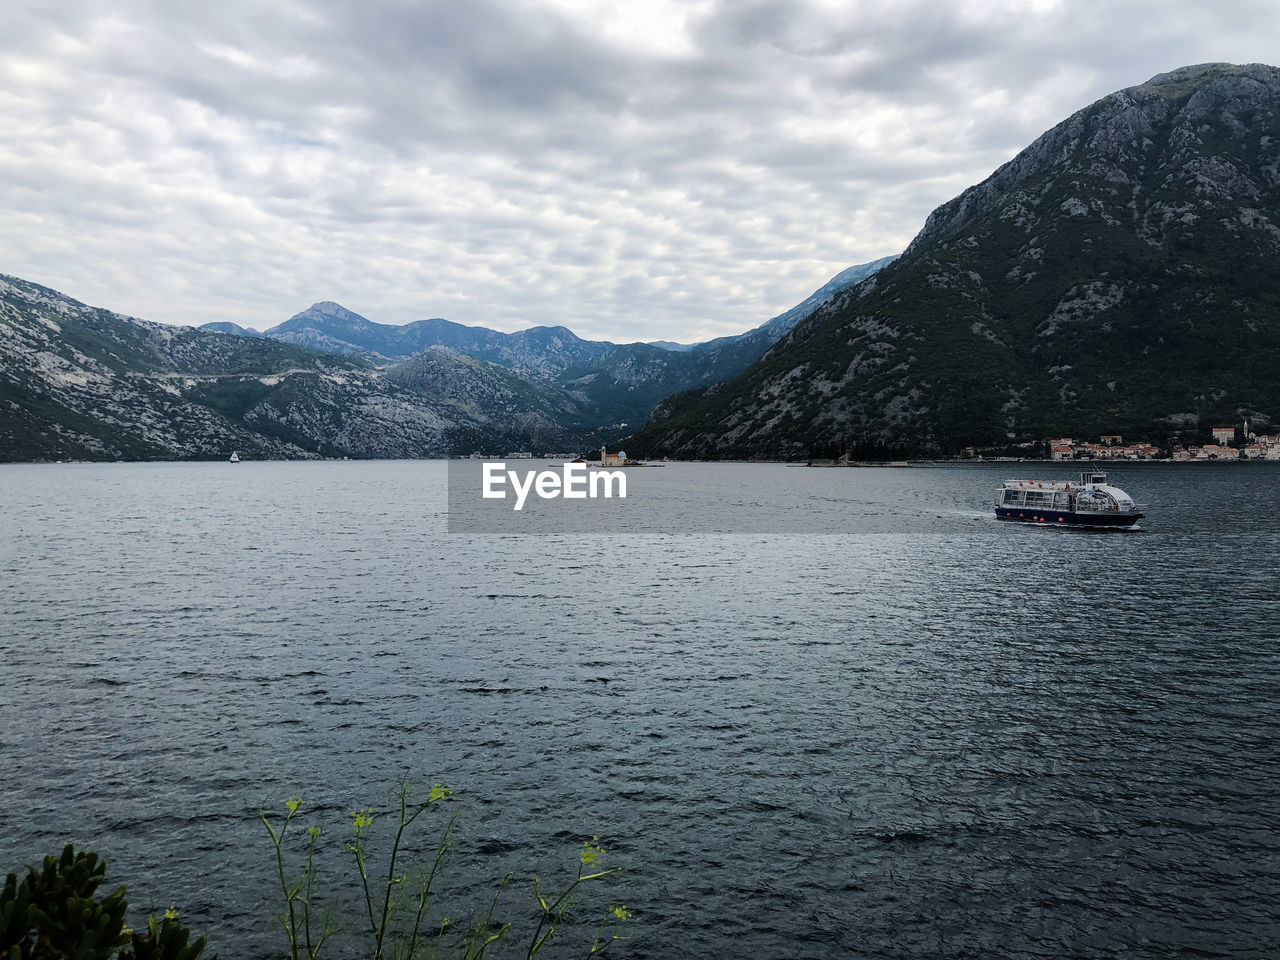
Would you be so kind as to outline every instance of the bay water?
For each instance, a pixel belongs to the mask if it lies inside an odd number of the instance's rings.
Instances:
[[[1065,466],[993,464],[814,470],[771,464],[671,464],[636,481],[645,521],[594,529],[455,532],[443,462],[14,465],[0,467],[0,871],[15,870],[71,841],[101,851],[137,908],[176,906],[224,958],[282,956],[270,843],[257,815],[300,797],[300,822],[324,825],[321,858],[349,927],[338,957],[359,931],[342,839],[353,810],[371,806],[382,830],[390,789],[403,777],[451,787],[460,840],[447,861],[440,909],[459,922],[514,870],[499,915],[526,920],[534,908],[528,877],[562,884],[593,835],[625,873],[606,882],[583,911],[625,903],[634,913],[620,957],[1273,957],[1280,954],[1280,464],[1131,464],[1112,474],[1148,511],[1138,532],[1098,533],[1000,524],[991,517],[991,494],[1006,475],[1068,476]],[[429,857],[444,819],[423,820],[415,854]],[[847,523],[851,513],[878,518],[864,533]]]

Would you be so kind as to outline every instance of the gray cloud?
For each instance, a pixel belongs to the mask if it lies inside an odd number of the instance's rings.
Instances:
[[[1273,59],[1280,30],[1264,4],[990,2],[976,4],[770,0],[619,5],[587,0],[345,4],[341,2],[220,3],[31,1],[9,13],[0,51],[0,269],[61,288],[81,299],[170,323],[221,319],[268,327],[318,299],[335,299],[379,321],[401,322],[433,315],[501,328],[564,323],[584,335],[624,339],[693,339],[738,332],[790,307],[843,267],[903,249],[932,208],[983,177],[1050,126],[1100,96],[1185,63]]]

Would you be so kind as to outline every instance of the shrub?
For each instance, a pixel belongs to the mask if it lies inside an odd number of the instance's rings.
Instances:
[[[95,896],[104,879],[107,864],[92,851],[75,851],[69,843],[59,857],[45,856],[42,867],[29,866],[27,874],[20,882],[16,873],[9,873],[0,896],[0,957],[4,960],[44,960],[48,958],[74,957],[78,960],[200,960],[207,940],[202,936],[192,940],[190,929],[177,921],[177,911],[170,908],[160,920],[150,916],[145,932],[132,931],[124,924],[128,906],[123,885],[101,899]]]

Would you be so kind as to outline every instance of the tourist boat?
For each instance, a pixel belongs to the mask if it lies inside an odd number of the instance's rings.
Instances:
[[[241,462],[237,451],[233,451],[228,462],[235,463]]]
[[[996,492],[994,507],[997,519],[1031,523],[1116,528],[1131,527],[1143,516],[1130,496],[1122,490],[1108,484],[1106,473],[1083,472],[1079,481],[1055,480],[1005,480]]]

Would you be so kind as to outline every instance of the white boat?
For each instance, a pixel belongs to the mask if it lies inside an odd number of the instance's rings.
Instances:
[[[228,462],[235,463],[241,462],[237,451],[233,451]]]
[[[1108,527],[1131,527],[1144,516],[1127,492],[1108,484],[1106,473],[1082,472],[1079,481],[1055,480],[1005,480],[996,491],[994,507],[998,519],[1019,522],[1071,526]]]

